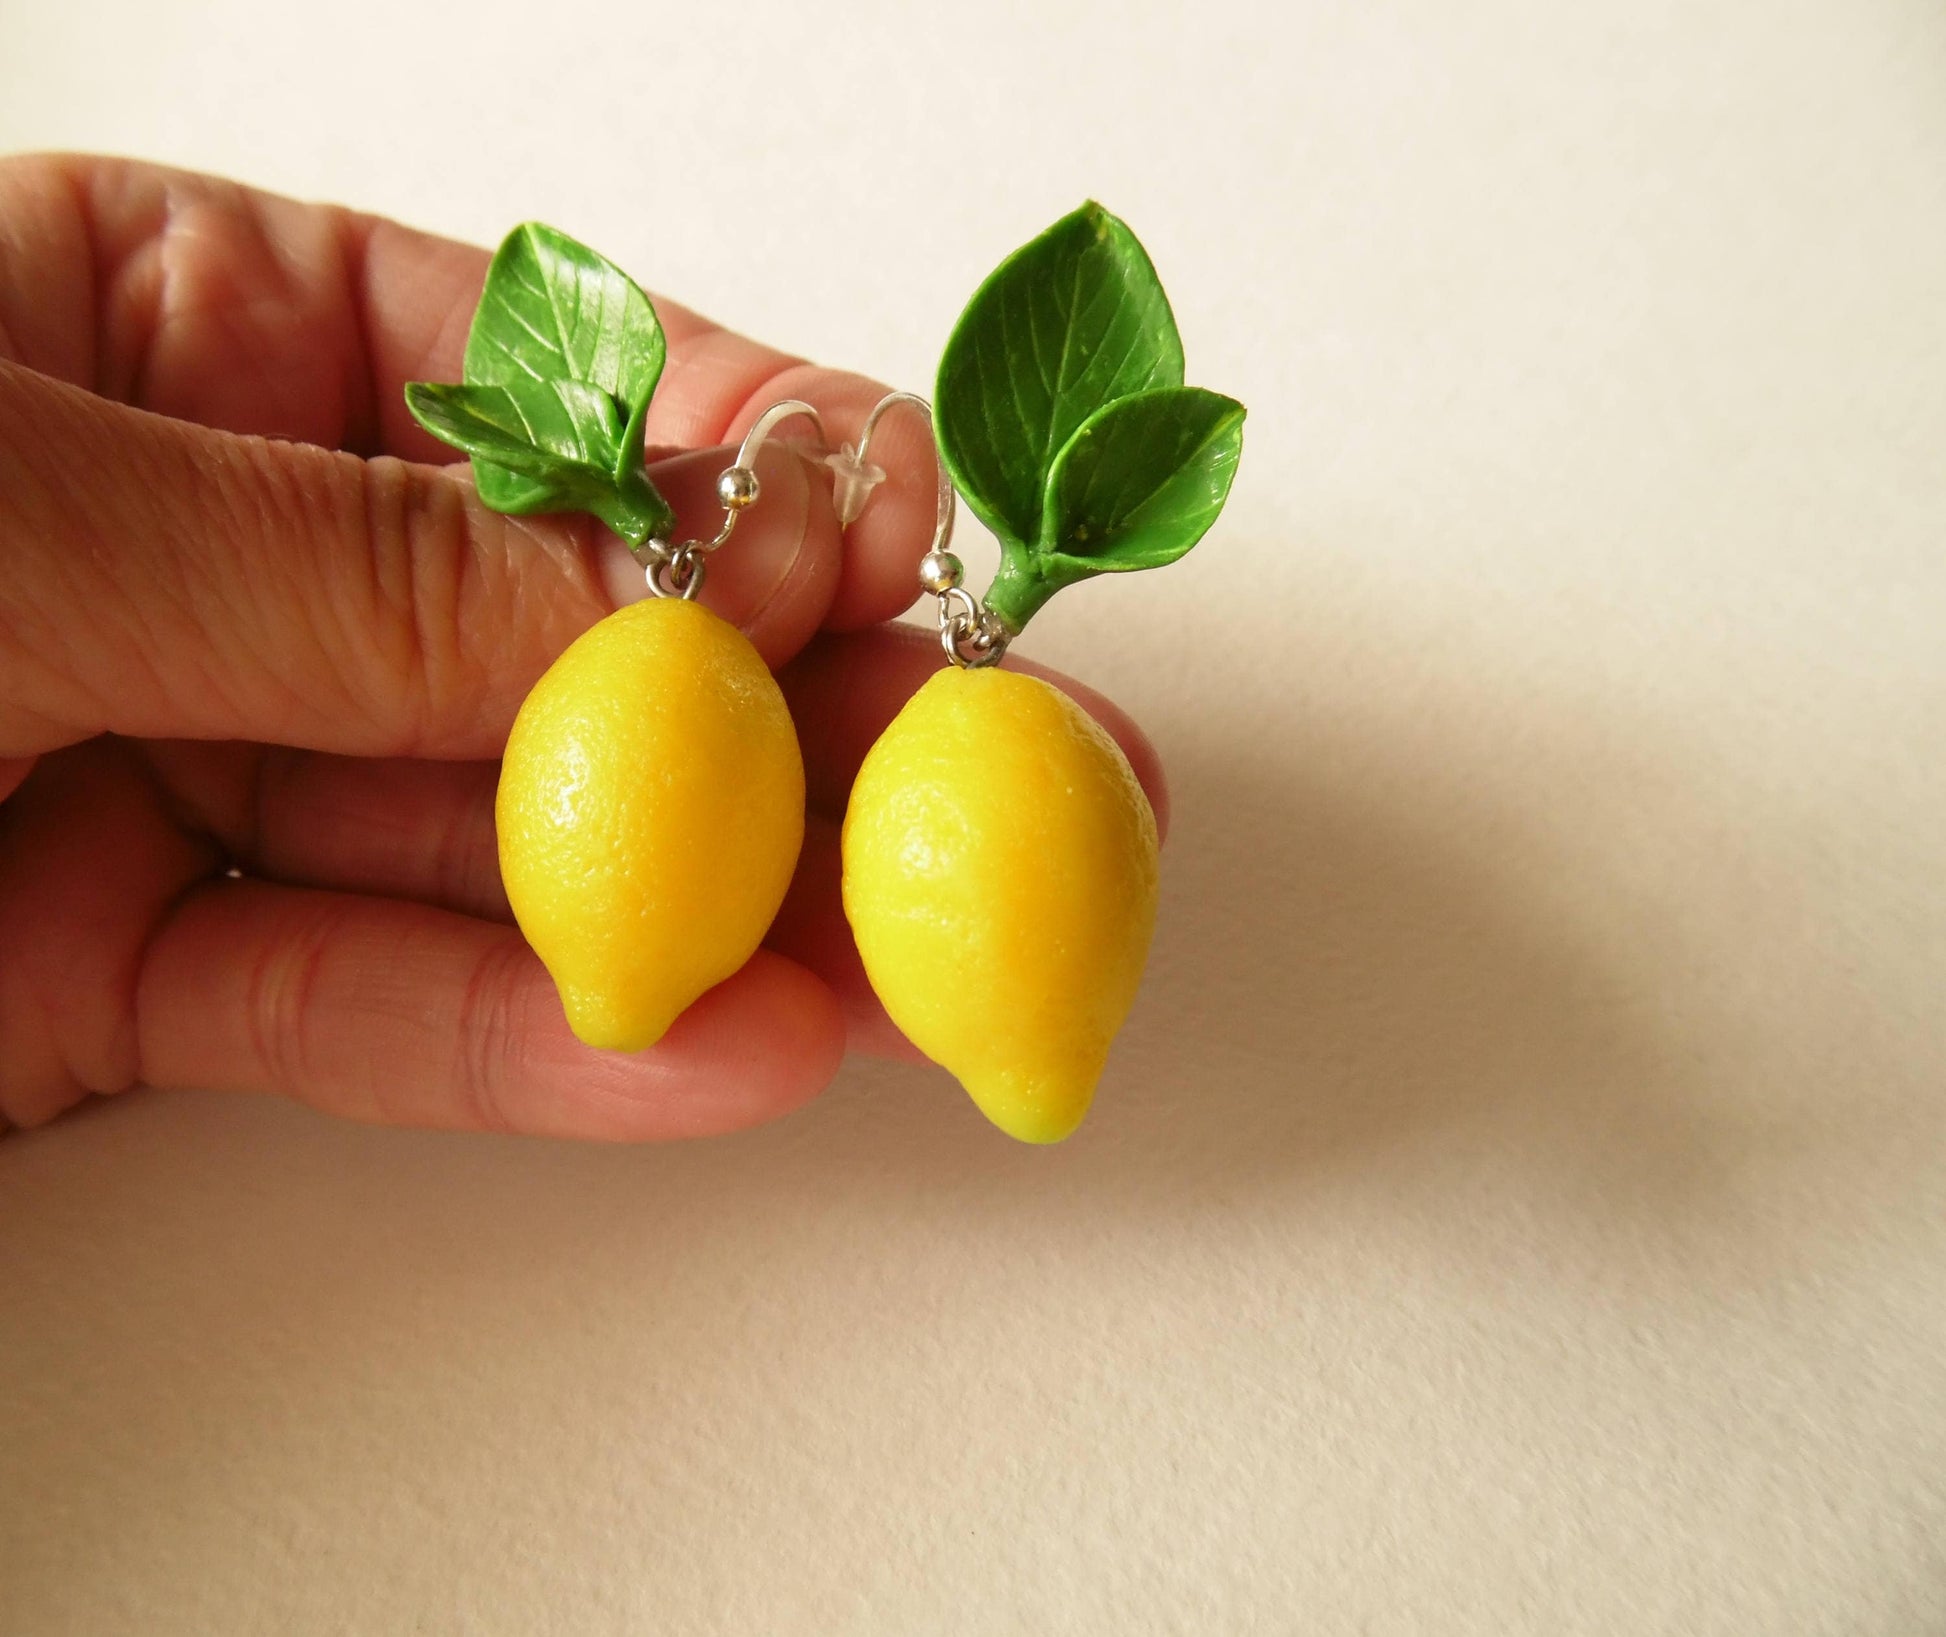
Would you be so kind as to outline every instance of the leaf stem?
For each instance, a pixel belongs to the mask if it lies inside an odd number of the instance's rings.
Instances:
[[[1012,634],[1018,635],[1032,617],[1061,587],[1063,582],[1047,578],[1038,572],[1025,548],[1004,540],[999,568],[983,600],[985,607],[1005,625]]]

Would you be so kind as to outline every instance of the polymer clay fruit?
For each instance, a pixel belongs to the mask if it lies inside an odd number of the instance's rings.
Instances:
[[[868,976],[893,1021],[919,1049],[954,1073],[993,1124],[1024,1142],[1058,1142],[1080,1123],[1141,978],[1157,908],[1158,850],[1155,817],[1127,761],[1110,736],[1069,697],[1041,679],[995,668],[946,668],[922,685],[867,754],[854,786],[842,838],[844,903]]]
[[[573,1032],[590,1046],[634,1052],[654,1044],[689,1003],[746,963],[770,926],[796,866],[803,833],[804,775],[796,734],[780,689],[743,633],[695,601],[654,597],[611,614],[576,640],[535,685],[518,713],[504,756],[496,804],[501,874],[519,926],[555,981]]]
[[[572,1031],[590,1046],[632,1052],[652,1046],[690,1003],[745,964],[770,926],[794,872],[802,839],[804,778],[796,734],[779,688],[741,632],[689,598],[700,585],[707,545],[668,546],[674,515],[643,468],[647,407],[666,360],[666,342],[649,298],[621,269],[558,230],[530,222],[511,231],[493,258],[467,340],[462,384],[410,383],[406,403],[428,431],[470,454],[479,498],[500,512],[591,511],[653,567],[654,598],[622,609],[587,631],[554,662],[522,703],[505,750],[495,809],[501,873],[517,922],[554,980]],[[738,466],[718,488],[729,514],[721,539],[758,492],[754,471]]]
[[[933,409],[943,473],[1000,542],[1000,567],[983,603],[961,587],[962,564],[946,549],[950,506],[920,571],[921,587],[937,596],[947,668],[924,683],[866,756],[851,793],[843,835],[843,903],[874,991],[908,1039],[955,1075],[993,1124],[1025,1142],[1059,1142],[1080,1124],[1141,979],[1157,907],[1157,834],[1152,812],[1119,747],[1077,704],[1043,681],[997,668],[1009,643],[1054,593],[1097,574],[1164,566],[1194,547],[1224,505],[1241,448],[1242,405],[1183,383],[1183,352],[1169,304],[1143,246],[1117,217],[1089,202],[1008,258],[975,292],[941,357]]]

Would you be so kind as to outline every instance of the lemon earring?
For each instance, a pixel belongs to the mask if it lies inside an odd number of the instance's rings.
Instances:
[[[771,926],[797,865],[804,830],[804,773],[795,728],[777,682],[743,633],[696,601],[712,556],[729,542],[741,516],[761,498],[758,455],[781,423],[799,416],[813,423],[821,452],[829,443],[815,407],[792,398],[767,407],[755,420],[716,486],[724,517],[714,537],[672,545],[653,533],[634,548],[652,595],[605,618],[570,645],[534,686],[516,716],[503,757],[495,808],[501,874],[516,920],[556,984],[573,1033],[591,1047],[635,1052],[654,1044],[691,1003],[746,964]],[[853,521],[884,474],[867,457],[881,415],[911,395],[894,393],[873,409],[855,446],[824,455],[841,524]],[[941,469],[937,552],[951,535],[954,490]]]
[[[1242,405],[1183,383],[1183,347],[1149,256],[1120,219],[1089,202],[1005,260],[975,293],[945,346],[932,408],[944,491],[958,491],[1000,543],[1000,566],[984,601],[965,588],[963,565],[938,541],[920,566],[920,588],[935,597],[945,667],[921,686],[866,755],[851,794],[842,834],[843,902],[870,982],[895,1024],[927,1055],[953,1072],[985,1115],[1009,1135],[1035,1144],[1062,1140],[1082,1121],[1142,977],[1158,906],[1158,833],[1150,805],[1119,746],[1076,702],[1047,682],[1000,666],[1010,644],[1051,595],[1094,574],[1163,566],[1194,547],[1223,508],[1241,449]]]
[[[939,522],[918,573],[920,590],[934,597],[945,667],[921,686],[869,750],[852,787],[842,832],[842,901],[869,980],[895,1025],[927,1056],[953,1073],[990,1121],[1019,1140],[1047,1144],[1069,1136],[1086,1113],[1112,1041],[1135,998],[1156,917],[1159,839],[1152,810],[1127,760],[1112,738],[1067,695],[1039,678],[998,668],[1014,632],[964,586],[964,565],[950,550],[956,493],[942,457]],[[900,393],[901,400],[932,414],[924,399]]]
[[[675,515],[649,479],[643,459],[647,411],[667,353],[651,300],[619,267],[545,224],[526,223],[509,234],[492,259],[467,340],[462,383],[410,383],[406,402],[423,427],[470,456],[481,501],[511,514],[590,511],[626,542],[644,567],[650,596],[601,620],[563,651],[522,702],[505,749],[495,805],[500,869],[516,921],[555,981],[571,1029],[587,1045],[629,1052],[651,1047],[694,1000],[746,964],[770,926],[797,865],[804,825],[804,774],[794,726],[777,683],[743,633],[696,601],[712,555],[730,540],[740,516],[760,498],[756,455],[781,420],[817,411],[793,399],[762,414],[717,484],[725,515],[715,537],[672,544]]]

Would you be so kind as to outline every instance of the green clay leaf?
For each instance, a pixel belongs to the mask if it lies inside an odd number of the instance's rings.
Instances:
[[[530,381],[580,381],[612,395],[629,420],[644,411],[667,359],[664,335],[647,296],[620,268],[565,234],[539,223],[526,223],[509,233],[492,260],[468,338],[462,379],[473,385],[513,385]]]
[[[472,456],[478,494],[490,508],[515,515],[564,510],[589,510],[633,545],[673,527],[673,515],[641,469],[648,403],[666,362],[665,338],[648,297],[623,271],[584,245],[541,223],[527,223],[509,233],[492,260],[466,345],[463,387],[414,382],[405,389],[409,408],[430,432]]]
[[[1049,474],[1036,560],[1043,573],[1070,581],[1100,572],[1145,569],[1173,563],[1195,545],[1219,515],[1227,497],[1241,450],[1244,407],[1234,399],[1199,388],[1168,387],[1124,397],[1093,414],[1059,453]]]
[[[639,450],[632,470],[622,470],[621,453],[627,433],[614,396],[580,381],[528,381],[502,386],[413,383],[406,388],[407,403],[418,420],[436,436],[473,456],[482,495],[495,509],[516,514],[564,510],[588,510],[633,546],[673,528],[673,513],[640,470]]]
[[[938,373],[934,408],[942,460],[974,513],[1006,544],[1025,547],[1041,538],[1043,501],[1056,457],[1089,417],[1106,405],[1134,393],[1183,384],[1183,352],[1169,304],[1145,251],[1123,222],[1092,201],[1064,218],[1002,263],[973,296],[948,341]]]
[[[413,383],[407,387],[407,402],[423,425],[450,444],[496,462],[514,473],[543,480],[565,464],[607,472],[621,431],[615,399],[598,390],[572,381],[545,381],[515,387]]]

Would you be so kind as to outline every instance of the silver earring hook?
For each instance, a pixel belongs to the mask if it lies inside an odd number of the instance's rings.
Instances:
[[[740,445],[735,464],[725,472],[746,471],[754,482],[754,462],[765,441],[782,421],[800,414],[810,419],[816,427],[820,447],[829,448],[824,422],[819,412],[813,405],[801,400],[792,399],[779,401],[764,410],[745,435]],[[719,479],[719,492],[724,486]]]
[[[918,569],[920,589],[938,599],[938,628],[942,648],[950,663],[969,670],[999,663],[1013,633],[964,586],[964,566],[949,549],[956,519],[957,494],[937,445],[936,424],[931,404],[919,395],[901,391],[884,396],[869,413],[855,448],[850,445],[825,458],[834,473],[836,506],[841,523],[849,524],[859,513],[874,486],[885,477],[882,469],[869,464],[867,457],[874,432],[886,411],[905,404],[925,416],[937,464],[937,506],[933,540]]]
[[[937,462],[937,496],[935,530],[929,552],[945,552],[950,544],[956,520],[957,494],[937,449],[935,424],[931,404],[922,395],[897,390],[883,397],[868,414],[855,449],[848,444],[839,454],[827,457],[842,490],[855,469],[864,489],[849,517],[841,498],[839,509],[841,522],[848,523],[855,518],[871,488],[884,477],[882,469],[868,465],[869,445],[880,420],[888,410],[904,404],[924,415]]]
[[[673,547],[653,538],[645,543],[638,556],[645,556],[648,585],[653,595],[693,600],[701,590],[708,555],[720,549],[730,539],[740,515],[759,498],[761,487],[755,468],[756,459],[777,425],[798,414],[808,417],[816,427],[821,448],[829,445],[819,410],[804,400],[783,400],[766,408],[745,434],[732,465],[718,475],[717,495],[724,508],[724,518],[718,533],[708,541],[691,539]]]

